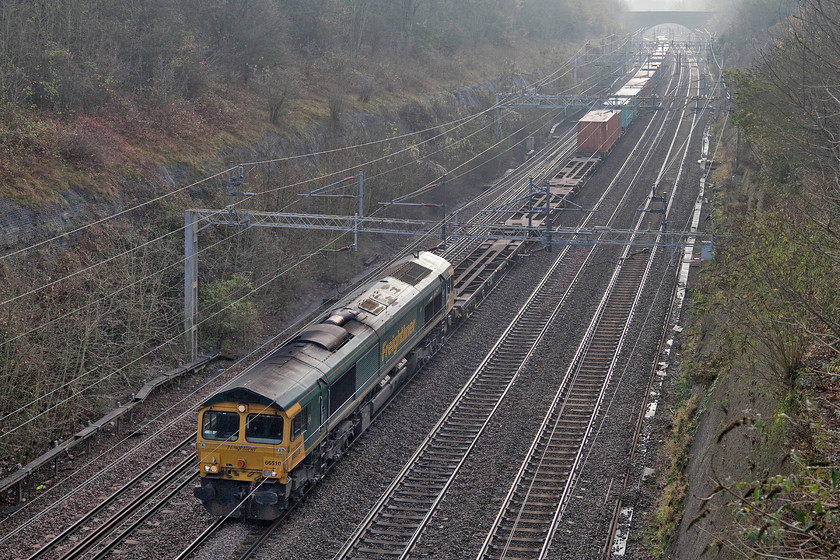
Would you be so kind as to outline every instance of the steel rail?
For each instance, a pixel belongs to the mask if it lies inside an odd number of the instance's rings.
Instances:
[[[565,376],[508,493],[476,558],[546,558],[559,521],[569,502],[585,449],[609,384],[636,308],[656,254],[656,247],[651,251],[642,270],[641,260],[628,259],[630,246],[627,246],[613,274],[610,284]],[[646,217],[640,216],[637,229]],[[674,134],[674,139],[679,133],[679,125]],[[556,504],[552,515],[551,504]]]
[[[133,498],[128,504],[98,527],[89,533],[67,553],[61,558],[68,560],[80,557],[103,540],[125,522],[144,505],[172,482],[189,471],[195,469],[196,461],[195,456],[189,456],[146,489],[139,495]],[[194,477],[187,479],[188,483]],[[170,498],[167,496],[163,503]]]
[[[625,295],[628,288],[637,287],[630,302],[631,309],[637,303],[642,287],[636,275],[620,273],[637,260],[627,259],[628,248],[616,268],[561,383],[550,408],[539,429],[485,541],[477,558],[510,558],[507,553],[512,550],[520,555],[511,558],[534,558],[534,554],[545,555],[540,546],[547,547],[559,516],[553,507],[555,497],[551,488],[559,482],[562,486],[559,503],[566,504],[574,473],[582,457],[584,446],[601,403],[630,321],[625,309],[628,305]],[[548,518],[544,533],[538,528],[546,522],[532,519],[541,515]],[[510,519],[513,514],[513,523],[507,528],[504,523]],[[598,379],[600,370],[607,370],[602,379]],[[567,411],[570,418],[562,416]],[[526,511],[530,517],[524,520]]]
[[[515,339],[515,345],[522,349],[524,333],[519,330],[526,318],[540,308],[534,302],[547,290],[556,286],[557,282],[548,282],[553,279],[566,250],[558,258],[497,341],[492,349],[406,464],[335,558],[363,558],[366,552],[375,557],[390,556],[403,558],[414,543],[451,482],[523,367],[523,355],[512,357],[506,344]],[[507,372],[487,370],[499,363]],[[533,342],[524,353],[526,358],[533,350]],[[511,372],[509,367],[513,362],[520,365]],[[452,458],[446,457],[453,446],[460,448],[451,452]],[[417,504],[426,513],[421,513],[411,504]],[[527,324],[533,326],[533,318]]]
[[[161,508],[166,505],[189,484],[193,482],[198,475],[194,473],[188,473],[189,475],[168,492],[160,501],[144,512],[121,531],[89,560],[99,560],[106,557],[114,547],[118,545],[122,540],[133,532]],[[119,524],[115,524],[115,528],[119,526]]]
[[[192,541],[176,556],[174,560],[183,560],[189,557],[196,552],[207,539],[211,536],[227,521],[228,517],[218,517]]]
[[[471,201],[470,205],[485,201],[486,207],[513,199],[521,193],[514,190],[517,186],[512,177],[508,176],[494,187]],[[221,526],[226,518],[219,518],[212,523],[198,536],[177,556],[175,560],[183,560],[193,555]],[[541,167],[550,171],[568,152],[571,136],[571,135],[542,149],[550,161]],[[294,508],[294,505],[277,520],[273,521],[239,557],[243,560],[252,556],[256,552]],[[524,175],[536,172],[542,172],[539,165],[533,165],[526,171],[519,171]],[[383,412],[398,393],[394,393],[384,407],[377,412],[377,416]],[[484,218],[484,214],[478,213],[473,217]],[[540,159],[532,158],[532,162],[539,163]],[[522,187],[518,185],[521,192]]]
[[[34,560],[41,557],[46,553],[54,549],[71,535],[80,530],[84,524],[89,522],[93,517],[112,504],[136,484],[147,477],[164,462],[185,446],[194,441],[194,436],[191,435],[183,440],[177,445],[146,468],[119,489],[113,493],[95,507],[89,511],[37,551],[29,556],[27,560]]]

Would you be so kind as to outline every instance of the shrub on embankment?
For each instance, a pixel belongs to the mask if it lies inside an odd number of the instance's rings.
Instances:
[[[692,423],[693,440],[671,455],[675,465],[691,457],[677,487],[686,495],[682,511],[663,502],[661,527],[680,527],[672,536],[661,530],[652,548],[666,558],[840,558],[840,405],[840,380],[837,351],[840,334],[840,237],[836,225],[840,216],[838,149],[836,134],[840,122],[837,60],[840,55],[840,41],[833,32],[840,21],[840,2],[808,0],[776,30],[776,36],[756,58],[753,68],[728,75],[736,103],[730,124],[725,115],[718,119],[719,140],[714,219],[716,231],[732,235],[720,243],[714,263],[705,268],[691,301],[693,321],[681,370],[681,383],[702,400]],[[728,125],[733,123],[742,132],[740,139]]]

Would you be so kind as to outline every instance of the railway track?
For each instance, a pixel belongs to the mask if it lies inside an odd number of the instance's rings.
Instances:
[[[568,250],[559,256],[485,359],[417,451],[335,558],[373,559],[405,557],[430,519],[441,499],[512,385],[524,369],[531,355],[574,284],[574,278],[567,277],[570,273],[577,276],[578,267],[559,266]],[[579,258],[586,251],[574,251]]]
[[[415,504],[438,503],[457,472],[457,469],[447,476],[446,470],[455,463],[458,469],[486,425],[502,398],[527,362],[529,353],[533,351],[551,320],[551,315],[556,314],[568,292],[567,288],[565,292],[555,292],[552,298],[559,298],[559,303],[548,313],[551,304],[531,303],[533,308],[542,308],[543,318],[524,318],[520,328],[511,328],[509,334],[510,346],[527,346],[534,339],[530,349],[523,354],[501,351],[487,358],[497,370],[488,369],[485,386],[476,386],[470,395],[471,406],[475,404],[478,414],[473,414],[466,409],[453,416],[454,421],[440,431],[438,445],[430,445],[430,454],[420,461],[422,470],[416,471],[413,484],[419,484],[385,508],[384,519],[392,521],[378,524],[383,528],[374,538],[369,538],[361,549],[353,549],[348,557],[360,558],[369,557],[382,558],[386,550],[403,537],[398,520],[421,521],[410,535],[408,548],[401,552],[398,544],[390,551],[396,555],[405,555],[422,530],[422,523],[428,522],[435,509],[423,510],[416,508]],[[528,186],[523,176],[510,180],[511,186],[506,194],[499,194],[492,204],[513,199]],[[504,251],[491,247],[489,251],[497,253],[490,262],[503,262],[509,260],[520,244],[509,244]],[[568,150],[564,152],[561,143],[548,158],[550,162],[533,169],[549,169],[568,155]],[[236,557],[246,558],[266,540],[271,531],[266,531],[264,535],[256,537],[249,549]],[[471,254],[476,243],[465,239],[453,250],[453,254]],[[572,264],[581,265],[585,257],[582,250],[568,251]],[[98,552],[96,557],[106,554],[121,539],[125,537],[127,530]],[[428,499],[428,489],[439,483],[445,484],[434,497]],[[562,281],[555,277],[552,284],[573,286],[575,280],[568,278]],[[476,215],[476,221],[486,224],[493,220],[493,215]],[[475,259],[467,267],[470,273],[489,266],[471,266],[479,261]],[[100,545],[95,543],[71,558],[80,557]],[[222,525],[220,521],[209,528],[205,534],[210,534]],[[477,418],[489,410],[489,416],[479,425]],[[453,457],[466,448],[466,453],[456,462]],[[125,526],[126,520],[115,522],[114,527]],[[453,442],[456,452],[449,448],[449,442]],[[501,396],[491,406],[496,394]],[[189,556],[193,551],[186,551],[186,555],[177,558]],[[437,470],[442,464],[445,470]],[[183,482],[184,486],[189,483],[190,479]],[[474,435],[471,443],[468,439]]]
[[[259,524],[252,527],[247,538],[245,538],[236,551],[229,557],[238,560],[248,560],[256,555],[263,545],[285,521],[293,509],[289,509],[283,515],[266,525]],[[179,554],[173,560],[185,560],[191,557],[201,549],[202,545],[226,522],[228,518],[220,517],[215,520]]]
[[[478,558],[542,558],[549,547],[559,518],[568,501],[576,468],[580,465],[588,436],[592,429],[655,252],[644,252],[649,258],[633,258],[627,245],[561,386],[502,509],[480,553]],[[413,456],[336,556],[342,559],[406,558],[414,547],[467,457],[559,310],[568,292],[554,294],[543,303],[536,297],[539,287],[491,352]],[[659,131],[650,139],[651,150],[661,141],[666,119],[662,119]],[[545,284],[558,266],[556,260],[551,271],[542,279]],[[571,288],[577,280],[566,278],[562,283]],[[580,260],[567,269],[581,270]],[[641,228],[645,218],[640,218],[635,227]],[[591,249],[583,260],[588,260],[595,251]]]
[[[624,249],[620,262],[563,379],[477,556],[479,560],[507,560],[542,559],[547,557],[559,522],[571,500],[608,387],[617,368],[620,353],[657,252],[656,246],[649,252],[632,252],[629,246]],[[635,228],[644,228],[644,218],[640,218]],[[687,144],[680,167],[684,166],[687,156]],[[674,190],[678,188],[679,171],[675,179]]]
[[[578,274],[569,271],[581,270],[594,251],[564,250],[561,255],[571,255],[565,261],[571,266],[558,273],[557,261],[543,280],[543,288],[535,290],[534,297],[521,309],[516,322],[511,326],[412,459],[336,558],[361,558],[406,557],[435,511],[464,461],[513,383],[526,366],[529,357],[561,307]],[[485,243],[486,252],[495,254],[485,261],[475,255],[477,242],[462,240],[445,255],[454,262],[453,255],[465,255],[456,271],[463,270],[465,277],[480,269],[486,274],[488,263],[499,263],[510,259],[521,244],[505,243],[503,248]],[[493,204],[513,200],[524,192],[528,184],[524,176],[510,180],[506,192],[495,197]],[[569,154],[567,149],[555,151],[555,159],[545,170],[557,165]],[[493,215],[479,215],[474,218],[475,223],[487,224],[493,222]],[[465,282],[458,292],[466,291],[470,282]]]
[[[560,310],[595,253],[595,249],[570,248],[566,247],[559,255],[488,355],[403,469],[337,555],[337,559],[351,559],[406,558],[434,514],[443,497],[512,385],[526,367],[530,357],[558,316]]]
[[[415,544],[473,448],[511,387],[527,365],[530,357],[555,319],[595,252],[594,248],[587,249],[566,247],[560,253],[500,338],[418,449],[336,556],[337,559],[354,559],[405,558]],[[601,195],[601,202],[607,197],[609,189]],[[622,200],[628,195],[625,190]]]
[[[525,559],[544,558],[559,519],[570,497],[574,475],[582,460],[586,442],[592,430],[626,335],[653,256],[632,258],[627,249],[622,257],[622,264],[617,268],[557,393],[478,556],[482,559]]]
[[[137,475],[45,545],[30,556],[27,560],[36,560],[57,553],[65,560],[70,560],[83,557],[102,558],[143,522],[195,478],[196,458],[191,454],[173,466],[167,468],[163,465],[193,443],[194,437],[190,436]],[[119,509],[103,522],[97,517],[112,508]],[[134,495],[129,497],[130,491],[147,482],[147,486]],[[61,551],[63,543],[75,538],[75,544]],[[153,482],[149,482],[156,475],[160,475]]]
[[[470,206],[481,205],[486,209],[502,205],[519,198],[528,187],[529,176],[544,176],[552,172],[569,154],[574,144],[574,137],[570,134],[544,149],[539,157],[532,160],[532,164],[512,174],[501,181],[492,189],[471,201]],[[248,543],[236,556],[242,560],[252,557],[280,524],[279,519],[267,526],[256,531],[247,539]],[[175,560],[183,560],[194,555],[222,525],[223,520],[215,520],[177,556]],[[480,242],[464,237],[446,253],[447,258],[454,259],[461,255],[460,271],[464,270],[464,262],[468,258],[463,256],[475,251]],[[491,268],[498,276],[507,265],[499,263],[510,258],[513,254],[508,251],[503,259],[492,260],[485,257],[482,261],[483,269]],[[491,213],[477,212],[470,221],[474,225],[494,223],[498,217]],[[478,301],[489,293],[491,286],[487,288]],[[293,508],[280,518],[284,519]],[[461,294],[465,287],[460,286]],[[384,407],[377,415],[385,411]]]

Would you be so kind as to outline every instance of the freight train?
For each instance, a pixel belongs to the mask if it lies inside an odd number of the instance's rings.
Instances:
[[[636,73],[605,102],[605,108],[621,111],[621,126],[625,130],[634,119],[643,101],[649,99],[660,77],[660,72],[666,61],[670,48],[670,44],[660,39],[655,45],[651,53]]]
[[[581,117],[577,124],[577,153],[563,168],[550,176],[547,182],[548,192],[555,200],[550,202],[551,206],[563,207],[565,199],[575,195],[582,187],[590,175],[612,149],[623,133],[634,120],[643,100],[650,99],[660,76],[660,70],[665,63],[671,46],[667,41],[659,39],[648,57],[634,75],[605,102],[603,108],[592,110]],[[527,222],[516,216],[507,221],[507,225],[523,225]],[[534,221],[528,218],[527,223],[531,225]]]
[[[193,493],[213,515],[262,520],[276,519],[306,488],[322,476],[326,467],[341,455],[353,439],[368,428],[372,418],[396,390],[439,348],[449,328],[454,300],[453,267],[444,259],[429,252],[420,252],[397,262],[378,279],[340,301],[330,312],[222,387],[201,405],[198,415],[197,451],[199,463],[200,484]]]
[[[643,101],[652,100],[653,91],[660,77],[660,70],[665,62],[670,47],[668,43],[660,40],[656,44],[652,52],[635,74],[604,103],[604,108],[590,111],[579,120],[577,131],[577,146],[578,156],[602,156],[610,151],[624,130],[632,123]]]
[[[395,263],[381,278],[340,301],[332,311],[222,387],[201,405],[198,415],[197,450],[201,483],[193,492],[213,515],[262,520],[276,519],[317,480],[357,436],[368,428],[372,419],[393,394],[441,345],[452,324],[455,295],[453,284],[454,269],[445,259],[425,251]],[[626,127],[632,122],[642,97],[649,95],[668,48],[660,45],[644,67],[607,103],[607,108],[585,115],[578,124],[578,155],[548,181],[546,205],[556,209],[577,192]],[[531,212],[507,219],[506,224],[532,224]],[[495,240],[494,244],[522,245],[518,242]]]

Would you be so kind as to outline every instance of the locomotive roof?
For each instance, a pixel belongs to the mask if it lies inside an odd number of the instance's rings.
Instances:
[[[431,277],[441,274],[452,265],[434,254],[421,252],[417,257],[403,260],[386,271],[381,278],[342,300],[322,322],[310,325],[300,332],[292,341],[276,350],[225,385],[205,402],[203,406],[221,402],[255,402],[265,406],[285,410],[303,398],[322,381],[335,372],[335,367],[355,350],[368,345],[368,340],[376,336],[375,330],[401,310],[403,306],[395,305],[406,294],[413,296],[418,294],[418,286]],[[335,353],[346,341],[347,345]]]

